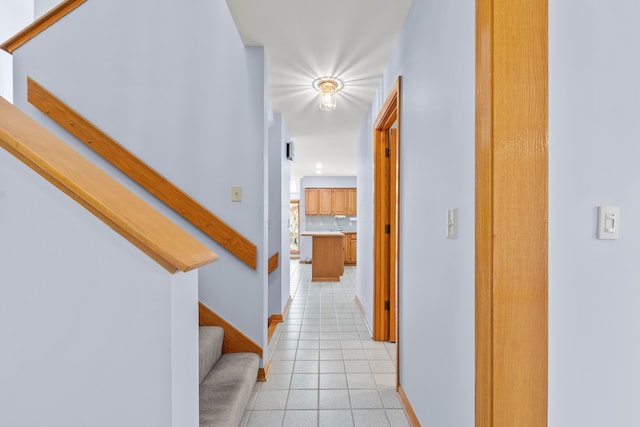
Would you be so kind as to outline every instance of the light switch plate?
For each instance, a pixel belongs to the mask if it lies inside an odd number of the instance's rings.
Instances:
[[[447,214],[447,233],[446,237],[449,239],[457,239],[457,214],[458,208],[454,208],[452,209],[448,209]]]
[[[240,186],[232,186],[232,202],[241,202],[242,200],[242,187]]]
[[[600,206],[598,210],[599,213],[598,218],[598,239],[603,240],[614,240],[619,238],[620,216],[620,208],[611,206]]]

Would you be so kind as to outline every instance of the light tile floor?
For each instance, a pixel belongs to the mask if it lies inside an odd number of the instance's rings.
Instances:
[[[270,345],[271,369],[268,381],[256,384],[252,397],[245,411],[241,426],[329,426],[333,427],[350,426],[409,426],[395,390],[395,344],[372,341],[367,326],[354,300],[356,267],[346,267],[340,282],[310,283],[311,265],[301,264],[296,260],[291,265],[291,292],[294,296],[286,321],[278,326]]]

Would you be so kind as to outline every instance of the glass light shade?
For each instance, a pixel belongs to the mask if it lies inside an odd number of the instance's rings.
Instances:
[[[329,80],[325,80],[318,83],[319,95],[319,106],[321,110],[326,111],[331,111],[336,108],[337,92],[337,83],[333,81]]]

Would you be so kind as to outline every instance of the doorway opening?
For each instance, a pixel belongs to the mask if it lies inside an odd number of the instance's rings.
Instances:
[[[400,135],[401,131],[400,120],[400,100],[401,78],[398,77],[374,124],[373,136],[374,150],[374,285],[373,340],[398,342],[398,299],[399,287],[398,274],[399,252],[399,217]]]
[[[290,251],[291,259],[295,259],[299,258],[300,250],[299,220],[300,217],[299,212],[299,200],[290,200],[289,227],[289,239]]]

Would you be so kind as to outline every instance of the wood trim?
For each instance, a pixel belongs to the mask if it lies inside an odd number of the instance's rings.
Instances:
[[[279,264],[279,253],[275,253],[272,257],[269,258],[268,263],[268,274],[270,274],[278,268]]]
[[[87,0],[65,0],[50,11],[39,18],[17,34],[2,44],[0,48],[1,49],[11,54],[17,49],[29,41],[54,24],[86,1]]]
[[[493,168],[492,153],[492,127],[489,122],[492,117],[492,100],[493,96],[491,75],[492,11],[492,1],[476,0],[476,82],[475,153],[476,157],[475,228],[475,427],[491,427],[493,422],[493,343],[492,334],[493,330],[492,295],[493,259],[493,222],[491,218],[491,209],[493,194],[493,189],[491,185]],[[490,32],[482,34],[478,31],[483,28]]]
[[[390,279],[389,299],[390,303],[389,324],[389,342],[396,342],[397,323],[396,325],[397,315],[396,309],[397,307],[396,293],[397,275],[397,262],[389,262],[388,272]],[[390,209],[390,224],[395,224],[396,226],[392,226],[390,230],[390,236],[391,252],[397,254],[391,258],[392,261],[396,260],[399,249],[397,245],[399,233],[397,225],[398,223],[397,209],[399,208],[398,195],[398,186],[390,185],[389,190],[389,199],[396,201],[395,205],[395,209]],[[390,129],[390,138],[389,143],[390,151],[389,174],[390,182],[398,182],[398,169],[397,167],[399,158],[398,153],[398,129]],[[397,118],[400,115],[396,114]]]
[[[259,368],[258,372],[257,381],[259,382],[263,382],[267,381],[270,372],[271,366],[271,362],[272,361],[268,360],[264,363],[264,367]]]
[[[397,389],[398,396],[401,404],[404,410],[410,425],[413,427],[420,427],[421,425],[414,410],[413,409],[407,396],[403,388],[399,385]]]
[[[547,426],[548,405],[548,74],[548,0],[524,0],[516,3],[504,0],[476,0],[476,313],[476,427]]]
[[[180,189],[141,160],[111,138],[32,79],[28,77],[28,98],[29,102],[109,162],[199,229],[249,266],[255,270],[257,266],[257,249],[255,245]]]
[[[171,273],[188,271],[209,263],[218,259],[214,253],[88,160],[75,151],[35,121],[4,99],[0,98],[0,145],[10,153],[96,216],[144,252]]]
[[[387,205],[389,197],[385,184],[392,172],[399,181],[399,156],[401,132],[400,100],[401,88],[401,77],[398,77],[389,94],[374,123],[373,135],[374,153],[374,298],[373,321],[373,340],[386,340],[390,339],[389,328],[389,313],[385,312],[384,306],[386,297],[391,291],[385,278],[390,277],[392,271],[390,265],[397,265],[399,258],[399,246],[397,242],[399,238],[399,224],[386,217],[382,208]],[[388,131],[396,120],[398,121],[397,134],[397,143],[394,152],[395,162],[398,169],[386,167],[385,157],[385,150],[388,144]],[[389,245],[385,243],[391,238],[396,239],[395,251],[388,251]],[[391,225],[391,234],[385,234],[385,225],[388,220]],[[396,280],[396,291],[399,296],[399,277],[396,272],[394,276]],[[398,206],[400,196],[398,191],[394,197]],[[395,215],[399,219],[399,210]]]
[[[268,343],[270,343],[273,335],[279,323],[281,323],[284,321],[283,316],[282,314],[274,314],[269,317],[268,322]]]
[[[263,357],[263,352],[261,347],[242,332],[229,323],[203,303],[199,301],[199,326],[217,326],[224,329],[224,337],[222,351],[223,354],[230,353],[247,352],[251,352]]]
[[[388,130],[399,116],[399,107],[398,109],[401,79],[399,76],[390,91],[390,93],[382,107],[374,123],[374,129],[378,130],[383,129]]]

